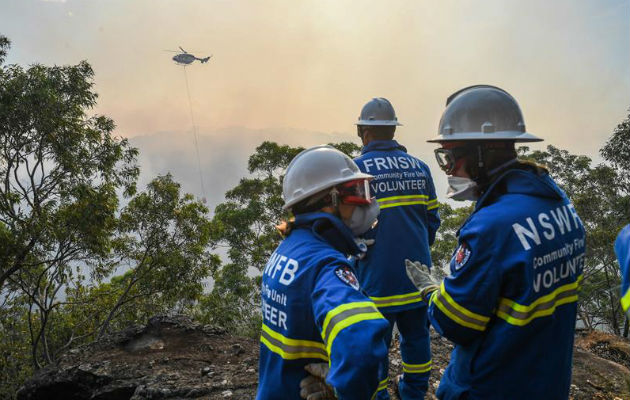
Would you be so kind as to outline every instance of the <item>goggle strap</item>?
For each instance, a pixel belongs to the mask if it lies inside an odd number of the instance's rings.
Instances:
[[[339,192],[336,187],[333,187],[330,192],[333,207],[337,208],[339,203]]]

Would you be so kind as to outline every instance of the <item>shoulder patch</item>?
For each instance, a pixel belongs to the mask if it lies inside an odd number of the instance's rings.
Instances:
[[[353,270],[348,266],[343,266],[336,268],[335,273],[338,278],[343,282],[351,287],[356,290],[360,290],[360,286],[358,280],[354,274]]]
[[[452,261],[454,265],[455,271],[461,269],[466,263],[469,259],[471,255],[471,250],[468,244],[463,240],[453,256]]]

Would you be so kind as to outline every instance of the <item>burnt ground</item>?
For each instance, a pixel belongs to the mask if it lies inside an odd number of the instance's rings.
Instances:
[[[148,327],[135,327],[115,335],[104,342],[73,351],[63,358],[58,368],[47,369],[38,374],[18,392],[18,399],[78,400],[83,399],[103,400],[180,399],[254,399],[256,389],[259,345],[257,340],[235,337],[222,329],[198,325],[185,318],[166,318],[158,317],[150,320]]]
[[[196,324],[185,318],[155,317],[144,327],[134,327],[114,335],[99,343],[73,350],[62,359],[59,366],[42,370],[17,393],[20,400],[50,399],[83,400],[206,399],[254,399],[256,391],[259,344],[255,339],[237,337],[222,329]],[[599,332],[579,332],[576,336],[576,348],[574,354],[573,383],[571,389],[571,400],[607,399],[630,399],[630,341]],[[427,398],[435,399],[434,393],[452,350],[452,344],[432,332],[433,369]],[[396,399],[393,389],[394,377],[402,371],[402,365],[395,341],[390,356],[390,394]]]

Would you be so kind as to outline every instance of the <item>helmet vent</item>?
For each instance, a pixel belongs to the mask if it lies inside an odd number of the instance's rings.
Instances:
[[[490,122],[486,122],[481,125],[481,131],[484,133],[494,133],[495,131],[494,125]]]

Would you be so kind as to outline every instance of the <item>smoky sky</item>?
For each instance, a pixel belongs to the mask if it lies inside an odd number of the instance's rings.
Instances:
[[[483,83],[499,86],[510,92],[520,103],[528,131],[546,140],[535,149],[550,144],[600,160],[597,153],[616,125],[627,116],[630,105],[630,2],[625,0],[581,1],[454,0],[434,1],[266,0],[262,1],[194,0],[87,0],[25,1],[0,0],[0,31],[14,42],[6,62],[27,65],[35,63],[64,65],[86,60],[94,66],[98,105],[92,112],[106,115],[117,121],[116,135],[128,137],[140,148],[144,182],[156,174],[171,171],[187,190],[202,196],[192,132],[191,108],[198,128],[200,157],[209,202],[214,204],[245,174],[247,157],[263,139],[304,146],[334,141],[357,141],[354,124],[362,105],[372,97],[387,97],[393,104],[402,124],[396,138],[432,167],[441,201],[447,181],[433,161],[433,147],[425,141],[435,134],[446,97],[462,87]],[[214,55],[208,64],[195,63],[184,69],[170,60],[178,45],[200,57]]]

